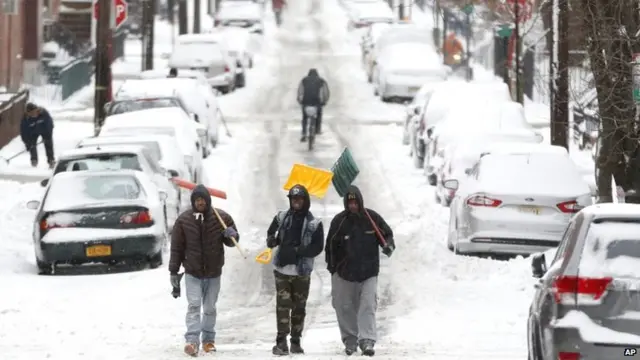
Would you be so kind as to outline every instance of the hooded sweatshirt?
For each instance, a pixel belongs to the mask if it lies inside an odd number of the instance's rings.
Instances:
[[[279,212],[274,218],[267,231],[267,235],[277,237],[278,241],[278,247],[275,254],[273,263],[276,271],[286,275],[302,275],[303,272],[310,271],[313,267],[312,259],[319,255],[322,251],[324,239],[324,233],[322,223],[318,220],[314,218],[313,214],[309,211],[310,205],[310,197],[308,191],[301,185],[295,185],[288,197],[290,205],[289,210]],[[300,196],[304,197],[304,203],[302,209],[296,211],[291,205],[291,193],[295,193],[296,189]]]
[[[365,213],[366,209],[383,236],[387,244],[395,246],[393,239],[393,232],[386,222],[377,212],[365,208],[361,191],[355,186],[351,185],[344,197],[344,206],[345,210],[335,216],[331,223],[325,248],[325,259],[327,263],[327,268],[332,275],[337,272],[339,276],[345,280],[353,282],[362,282],[379,274],[380,257],[379,256],[381,244],[371,222]],[[348,203],[350,199],[355,199],[359,206],[359,210],[356,214],[348,210]]]
[[[303,78],[299,85],[298,90],[297,99],[300,104],[306,106],[317,106],[324,105],[329,101],[330,94],[328,86],[325,80],[320,77],[316,69],[310,69],[307,76]]]
[[[210,194],[204,185],[197,185],[192,192],[191,197],[192,209],[183,212],[176,221],[171,236],[171,248],[169,266],[169,271],[174,274],[178,273],[181,264],[184,268],[186,273],[198,278],[215,278],[220,276],[224,262],[224,246],[233,247],[233,242],[223,236],[224,228],[213,212]],[[217,209],[220,216],[228,227],[237,228],[231,216],[223,210]],[[194,205],[197,198],[203,198],[207,204],[205,212],[199,212]]]

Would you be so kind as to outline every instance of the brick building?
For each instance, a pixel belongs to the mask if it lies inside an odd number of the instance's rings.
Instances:
[[[10,91],[15,91],[19,89],[22,83],[23,69],[23,24],[24,8],[19,0],[0,0],[0,88],[5,87]]]

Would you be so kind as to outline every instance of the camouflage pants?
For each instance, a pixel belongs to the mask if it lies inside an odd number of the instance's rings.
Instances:
[[[274,271],[277,296],[276,301],[277,339],[285,339],[290,333],[292,338],[301,338],[304,327],[304,322],[306,314],[306,303],[309,295],[310,283],[310,276],[295,276],[285,275],[278,272]]]

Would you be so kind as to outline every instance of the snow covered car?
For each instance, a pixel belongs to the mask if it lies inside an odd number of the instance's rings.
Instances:
[[[207,35],[224,45],[228,55],[236,61],[236,78],[235,80],[237,88],[242,88],[246,86],[247,69],[253,67],[253,55],[250,49],[255,44],[253,41],[252,35],[244,29],[228,27],[224,27],[220,28],[214,28],[212,32]]]
[[[106,118],[104,123],[100,130],[99,137],[114,136],[137,136],[138,134],[153,135],[167,135],[175,138],[180,148],[180,152],[192,178],[197,183],[202,182],[203,170],[201,144],[197,133],[190,123],[190,120],[184,112],[178,109],[171,108],[167,109],[158,109],[146,110],[111,116]]]
[[[591,190],[580,174],[576,165],[566,152],[536,152],[524,150],[519,152],[494,151],[482,156],[470,172],[464,182],[460,182],[456,179],[448,179],[443,182],[443,187],[456,191],[450,206],[450,215],[447,246],[459,254],[487,253],[498,254],[529,254],[542,251],[558,246],[568,223],[579,210],[592,204]]]
[[[402,138],[402,145],[410,145],[410,136],[414,136],[416,135],[415,131],[411,133],[410,129],[413,123],[417,121],[416,117],[420,116],[423,109],[429,100],[433,87],[440,83],[432,83],[430,82],[425,84],[420,88],[411,101],[411,102],[406,105],[406,114]]]
[[[188,180],[195,183],[180,153],[180,146],[175,138],[167,135],[137,135],[135,136],[111,136],[86,138],[77,144],[77,148],[95,147],[100,146],[106,147],[135,145],[144,147],[153,158],[161,167],[161,171],[169,178],[175,177]],[[174,186],[178,192],[178,203],[184,207],[189,205],[190,191]]]
[[[374,2],[355,2],[349,5],[349,9],[348,13],[349,17],[348,25],[348,29],[359,29],[367,27],[375,23],[385,23],[389,24],[395,22],[395,15],[387,3],[379,1]]]
[[[159,267],[163,261],[163,252],[167,239],[167,221],[164,212],[164,204],[167,194],[158,190],[144,173],[131,170],[118,170],[116,171],[84,171],[59,173],[53,177],[41,201],[33,200],[26,203],[29,209],[38,210],[33,227],[33,236],[37,267],[41,275],[55,273],[56,266],[63,264],[78,265],[89,263],[112,264],[128,260],[133,260],[139,262],[148,261],[152,268]]]
[[[375,44],[367,56],[365,68],[367,75],[368,81],[372,82],[374,70],[379,57],[383,53],[385,48],[390,45],[406,43],[420,44],[425,45],[432,46],[433,41],[431,36],[424,29],[420,28],[413,24],[407,23],[395,23],[383,30],[379,35]]]
[[[520,103],[513,102],[475,103],[471,101],[468,107],[459,107],[451,110],[439,124],[433,127],[432,131],[425,141],[425,150],[422,166],[429,183],[433,185],[437,182],[436,175],[444,159],[444,152],[448,145],[459,142],[467,142],[477,139],[485,139],[492,142],[505,141],[537,144],[543,141],[544,137],[535,131],[525,118],[524,111]],[[418,159],[414,155],[414,164],[419,168]]]
[[[219,109],[217,99],[212,89],[202,84],[199,80],[187,78],[157,78],[153,79],[137,79],[124,81],[114,96],[116,100],[139,99],[146,99],[165,96],[177,98],[180,102],[193,119],[192,124],[196,129],[203,145],[202,151],[205,158],[210,154],[209,145],[215,147],[219,138]]]
[[[537,280],[527,320],[528,359],[538,360],[565,359],[614,359],[632,355],[640,345],[640,319],[632,315],[637,312],[639,296],[637,286],[640,276],[637,265],[640,261],[640,242],[637,235],[640,231],[640,206],[635,204],[598,204],[586,208],[575,215],[568,225],[555,255],[542,253],[533,255],[531,261],[532,274]]]
[[[233,91],[236,86],[236,61],[228,55],[228,50],[217,40],[206,34],[185,34],[179,36],[176,40],[173,51],[170,56],[168,63],[169,67],[178,69],[179,73],[181,69],[196,70],[201,71],[205,74],[210,86],[225,94]]]
[[[425,83],[438,82],[446,80],[449,71],[441,64],[440,56],[434,51],[432,46],[407,43],[388,46],[380,56],[374,69],[373,82],[375,94],[380,96],[382,101],[387,102],[393,99],[407,100],[412,99]]]
[[[450,80],[444,82],[434,83],[427,95],[428,99],[419,116],[414,117],[409,127],[410,139],[410,156],[414,157],[414,165],[418,168],[422,167],[424,160],[427,142],[429,141],[435,125],[445,119],[448,111],[455,108],[476,109],[467,103],[471,101],[476,104],[481,104],[480,107],[484,107],[486,103],[512,102],[508,86],[501,82],[479,83],[471,83],[463,81]],[[471,116],[474,120],[477,116]]]
[[[167,194],[166,201],[166,214],[168,218],[168,223],[171,228],[181,211],[181,194],[178,188],[169,180],[170,176],[166,170],[161,168],[147,149],[140,145],[104,145],[78,148],[65,151],[60,156],[53,170],[53,176],[59,173],[73,171],[96,171],[129,169],[144,172],[158,189]],[[41,186],[47,186],[49,178],[41,181]]]
[[[263,29],[263,15],[262,6],[255,2],[248,0],[242,1],[222,1],[219,11],[215,15],[214,22],[214,26],[247,28],[256,29]]]

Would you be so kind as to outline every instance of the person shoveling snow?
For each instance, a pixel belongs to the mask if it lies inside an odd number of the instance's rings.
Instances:
[[[20,132],[21,139],[25,147],[30,154],[31,164],[35,168],[38,164],[38,154],[37,150],[38,138],[42,137],[42,141],[44,145],[48,163],[51,169],[55,165],[54,154],[53,134],[54,124],[53,120],[48,111],[32,103],[27,103],[25,110],[25,115],[21,121]]]

